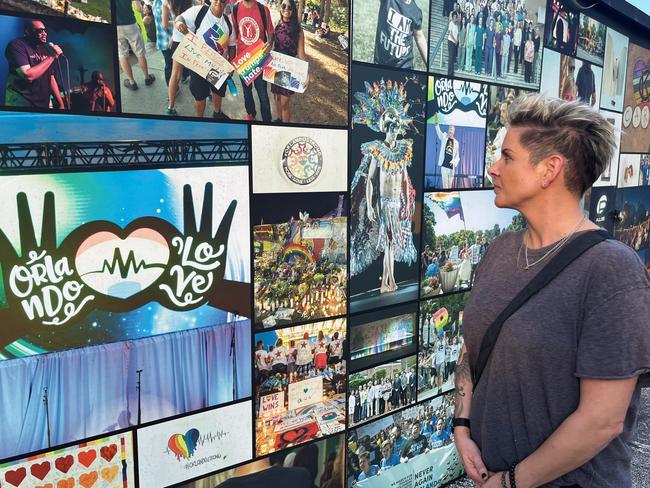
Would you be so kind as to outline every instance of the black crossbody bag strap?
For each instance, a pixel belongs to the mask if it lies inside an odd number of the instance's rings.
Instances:
[[[532,297],[556,277],[572,262],[590,248],[604,240],[613,238],[605,230],[584,232],[565,245],[544,267],[515,297],[498,316],[485,333],[473,372],[473,381],[475,390],[499,336],[502,327],[505,321]]]

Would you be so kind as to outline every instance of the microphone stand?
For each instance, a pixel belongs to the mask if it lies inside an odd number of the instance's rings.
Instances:
[[[233,371],[233,390],[232,392],[233,396],[232,400],[236,400],[238,392],[237,389],[237,372],[236,349],[236,322],[239,317],[239,315],[235,310],[234,314],[236,319],[233,321],[232,328],[231,340],[230,349],[230,355],[232,359]]]
[[[137,414],[137,425],[141,425],[141,375],[143,371],[143,369],[138,369],[136,372],[138,376],[137,385],[136,383],[136,388],[138,395],[138,400],[137,398],[138,403]]]
[[[43,389],[43,401],[45,405],[46,420],[47,426],[47,445],[49,449],[51,446],[51,434],[49,414],[48,388],[46,387],[44,388]]]

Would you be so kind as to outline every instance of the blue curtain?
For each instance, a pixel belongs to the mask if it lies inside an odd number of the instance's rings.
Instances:
[[[230,350],[234,332],[235,344],[237,399],[251,396],[251,349],[250,320],[131,341],[122,342],[0,362],[0,459],[47,448],[47,430],[43,390],[48,388],[51,441],[53,446],[136,425],[138,408],[136,385],[138,377],[137,370],[142,369],[141,384],[142,423],[199,409],[233,400],[233,358]]]
[[[459,142],[460,161],[456,169],[453,186],[457,189],[482,187],[483,177],[485,145],[485,128],[480,128],[456,126],[454,136]],[[438,160],[441,149],[441,144],[436,134],[434,124],[427,124],[427,140],[425,170],[425,190],[442,189],[442,180]],[[440,125],[442,132],[448,132],[448,126]]]

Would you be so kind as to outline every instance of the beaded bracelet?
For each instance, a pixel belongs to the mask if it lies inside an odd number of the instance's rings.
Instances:
[[[506,475],[507,475],[506,471],[503,471],[501,474],[501,487],[504,488],[508,488],[507,486],[506,479]]]
[[[510,465],[509,472],[510,488],[516,488],[515,473],[515,469],[518,463],[514,462]]]

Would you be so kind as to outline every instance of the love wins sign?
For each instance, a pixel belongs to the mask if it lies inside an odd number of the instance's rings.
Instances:
[[[5,294],[9,307],[0,311],[0,322],[12,324],[19,337],[29,331],[38,333],[45,326],[60,326],[73,324],[93,311],[128,312],[154,300],[170,310],[184,311],[208,304],[220,293],[225,270],[227,242],[237,202],[231,201],[217,229],[213,233],[213,187],[209,182],[205,187],[200,223],[197,227],[191,187],[183,186],[183,231],[159,217],[141,217],[123,228],[110,221],[94,221],[86,223],[75,229],[57,245],[55,218],[55,197],[50,191],[45,195],[40,243],[36,238],[27,196],[22,192],[17,195],[20,252],[16,251],[0,228],[0,256]],[[8,344],[11,339],[5,329],[0,336],[0,347]]]

